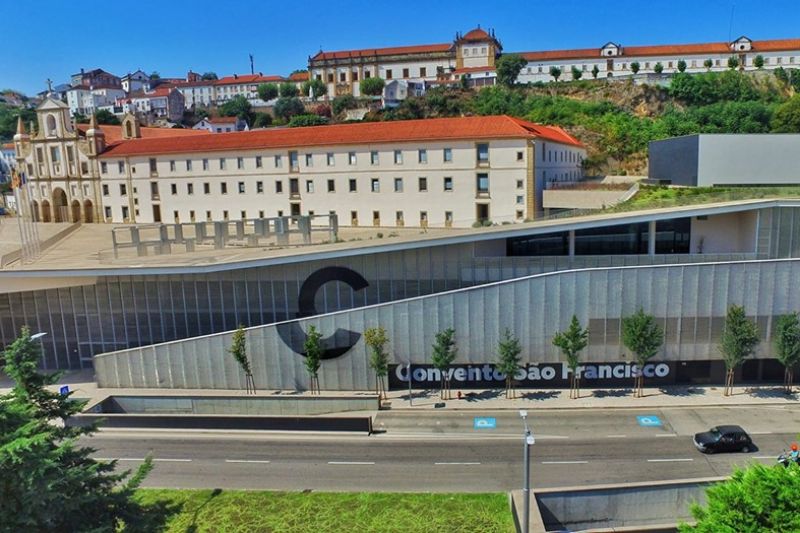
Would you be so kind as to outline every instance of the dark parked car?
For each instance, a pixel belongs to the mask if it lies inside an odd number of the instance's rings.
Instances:
[[[730,452],[739,451],[747,453],[754,449],[753,443],[749,435],[740,426],[732,425],[724,425],[711,428],[708,432],[695,433],[694,440],[695,445],[702,453]]]

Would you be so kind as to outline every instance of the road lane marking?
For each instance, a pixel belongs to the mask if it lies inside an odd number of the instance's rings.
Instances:
[[[110,461],[114,460],[119,461],[138,462],[142,462],[146,459],[142,457],[143,458],[95,458],[95,460],[104,461]],[[192,459],[176,458],[152,458],[153,462],[192,462]]]
[[[777,462],[777,458],[773,456],[753,456],[754,459],[766,460],[767,459],[772,460],[776,460]]]
[[[271,462],[268,460],[253,460],[231,459],[226,459],[225,462],[228,463],[251,463],[264,464],[268,464]]]
[[[589,462],[587,461],[542,461],[541,465],[542,464],[554,465],[559,464],[586,464]]]
[[[478,462],[435,462],[434,465],[479,465],[482,463]]]
[[[762,431],[760,432],[750,432],[751,435],[766,435],[773,434],[773,432],[769,431]]]
[[[374,465],[375,463],[376,462],[371,462],[349,461],[329,461],[328,464],[331,465]]]
[[[676,437],[679,435],[672,433],[674,434],[657,434],[654,436],[659,437]]]
[[[691,462],[694,460],[691,458],[678,458],[674,459],[648,459],[647,462],[657,463],[662,462]]]
[[[626,438],[627,436],[628,435],[620,434],[618,435],[607,435],[606,438]]]
[[[567,439],[571,438],[569,436],[549,435],[535,435],[535,438],[538,439],[542,440],[549,439]]]

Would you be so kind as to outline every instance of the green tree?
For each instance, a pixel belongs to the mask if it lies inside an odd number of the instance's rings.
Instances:
[[[270,126],[272,123],[272,117],[270,114],[261,112],[256,112],[254,118],[252,126],[254,128],[262,128]]]
[[[450,399],[450,374],[449,369],[457,354],[457,350],[455,338],[455,330],[452,328],[448,328],[435,334],[435,341],[432,347],[432,364],[441,373],[440,390],[440,395],[442,399]]]
[[[229,352],[233,357],[245,375],[246,385],[246,394],[256,394],[256,390],[250,362],[248,358],[246,346],[246,332],[244,326],[240,325],[233,335],[232,342]]]
[[[224,103],[220,106],[219,111],[222,116],[234,116],[247,121],[250,125],[252,122],[252,106],[245,96],[241,95],[237,95]]]
[[[382,95],[385,84],[384,79],[377,77],[373,77],[362,79],[359,85],[361,94],[367,96],[378,97]]]
[[[573,81],[574,80],[578,80],[582,78],[583,72],[575,66],[573,65],[571,69],[571,73]]]
[[[217,80],[218,78],[217,74],[214,72],[207,72],[202,74],[201,79],[204,80],[211,80],[209,81]]]
[[[305,81],[302,85],[302,90],[303,96],[307,97],[311,95],[313,89],[313,99],[316,100],[321,97],[326,95],[328,91],[328,86],[321,80],[317,78]]]
[[[663,72],[664,68],[663,64],[661,62],[657,62],[654,66],[654,71],[656,74],[660,74]]]
[[[73,113],[72,117],[75,123],[80,124],[88,124],[90,120],[87,116],[83,114],[76,111],[76,112]]]
[[[157,71],[153,71],[149,76],[149,80],[158,80],[161,78],[159,73]]]
[[[780,316],[777,320],[773,340],[777,359],[785,366],[784,387],[787,394],[791,394],[793,386],[793,372],[794,368],[800,361],[800,317],[796,311],[792,313]]]
[[[765,61],[763,56],[759,54],[754,59],[753,64],[757,69],[761,69],[764,67]]]
[[[734,70],[738,68],[739,66],[739,59],[735,56],[730,56],[727,61],[727,65],[729,69]]]
[[[259,99],[266,102],[274,99],[278,97],[279,93],[279,88],[277,84],[273,83],[266,83],[258,85],[257,92]]]
[[[307,333],[307,337],[304,343],[304,363],[310,379],[310,390],[311,394],[320,394],[319,378],[318,375],[321,365],[322,358],[324,351],[321,340],[322,334],[318,331],[314,325],[310,325]]]
[[[279,91],[280,97],[285,98],[290,98],[298,96],[298,89],[295,83],[289,82],[284,82],[279,85]]]
[[[726,367],[726,379],[724,393],[725,397],[731,395],[734,382],[735,369],[748,357],[753,354],[759,342],[759,337],[757,325],[746,317],[744,306],[732,305],[728,309],[726,318],[721,337],[720,348]]]
[[[516,84],[519,75],[523,68],[527,65],[527,61],[520,54],[504,54],[497,60],[496,64],[497,82],[505,86],[510,87]]]
[[[657,324],[654,316],[646,313],[640,308],[635,314],[622,318],[622,338],[624,346],[634,355],[638,369],[635,379],[634,396],[641,397],[643,393],[643,368],[651,358],[657,354],[663,344],[664,336],[662,328]]]
[[[501,373],[505,374],[505,380],[506,384],[505,395],[506,398],[516,398],[516,392],[514,386],[514,377],[520,366],[520,356],[522,349],[518,338],[514,335],[506,327],[498,344],[497,362],[495,366]]]
[[[786,102],[778,106],[775,110],[771,123],[772,130],[777,133],[800,133],[800,94],[796,94]]]
[[[101,109],[94,114],[98,124],[103,125],[103,124],[110,125],[118,125],[121,123],[117,116],[105,109]]]
[[[288,124],[289,127],[299,127],[314,126],[325,125],[329,122],[327,118],[314,114],[299,114],[291,117]]]
[[[553,345],[559,348],[565,357],[567,365],[571,372],[570,377],[570,399],[580,398],[580,377],[578,371],[580,364],[580,352],[588,346],[588,328],[582,328],[577,316],[573,315],[568,329],[562,332],[557,332],[552,341]]]
[[[377,327],[368,328],[364,333],[365,343],[369,351],[369,366],[374,371],[376,380],[376,392],[380,399],[385,398],[386,394],[385,378],[388,374],[388,355],[385,348],[389,341],[385,328]]]
[[[358,106],[358,102],[356,98],[351,94],[345,94],[343,95],[337,96],[333,99],[332,104],[332,111],[335,116],[339,116],[347,110],[357,108]]]
[[[275,102],[274,111],[277,117],[279,117],[287,121],[291,119],[291,117],[305,113],[305,107],[298,97],[281,97]]]
[[[713,60],[709,59],[706,59],[703,64],[706,69],[710,71],[713,65]]]
[[[630,64],[630,68],[634,75],[638,74],[640,70],[640,63],[637,61],[635,61]]]
[[[557,83],[559,79],[559,78],[562,74],[562,69],[556,66],[551,66],[549,72],[550,76],[552,76]]]
[[[86,402],[72,399],[70,394],[51,392],[48,388],[58,382],[61,374],[42,374],[37,370],[42,357],[40,343],[32,338],[28,327],[23,327],[19,336],[4,352],[4,373],[15,382],[11,392],[0,397],[0,518],[0,531],[86,531],[112,533],[124,527],[126,531],[152,531],[161,529],[152,510],[139,505],[132,496],[153,466],[149,456],[131,477],[130,472],[114,473],[117,461],[99,461],[91,457],[95,449],[77,446],[77,440],[95,433],[98,425],[79,426],[67,425],[66,421],[83,410]]]
[[[687,70],[687,65],[686,61],[681,59],[677,63],[677,68],[678,72],[683,73]]]
[[[595,64],[594,65],[591,72],[594,79],[597,79],[600,71],[598,66],[599,65]]]
[[[800,492],[800,468],[793,464],[788,467],[754,464],[743,470],[736,468],[730,479],[711,485],[706,491],[706,506],[693,504],[690,511],[697,523],[692,526],[682,523],[679,527],[680,533],[751,533],[800,531],[800,500],[797,496]]]

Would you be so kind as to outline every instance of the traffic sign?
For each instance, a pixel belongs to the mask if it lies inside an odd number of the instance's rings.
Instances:
[[[660,420],[658,416],[652,415],[645,415],[643,416],[636,416],[637,420],[640,426],[649,427],[658,427],[662,426],[662,422]]]
[[[474,417],[473,428],[476,429],[496,429],[497,425],[496,422],[496,418],[492,417]]]
[[[65,385],[60,387],[59,392],[62,395],[68,395],[70,391],[68,385]]]

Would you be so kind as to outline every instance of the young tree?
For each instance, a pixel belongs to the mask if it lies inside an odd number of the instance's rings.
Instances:
[[[710,71],[713,65],[713,61],[710,59],[708,59],[703,62],[705,68]]]
[[[324,349],[321,342],[322,334],[318,331],[314,325],[310,325],[307,334],[307,338],[304,344],[305,356],[304,363],[310,378],[310,392],[313,394],[320,394],[320,390],[318,374],[321,366],[321,362]]]
[[[105,109],[101,109],[95,113],[95,118],[98,124],[103,125],[118,125],[121,123],[117,116]]]
[[[452,327],[439,332],[435,336],[435,341],[433,345],[432,364],[441,373],[440,394],[442,399],[450,399],[449,388],[450,383],[449,368],[455,359],[457,352],[456,342],[454,337],[455,331]]]
[[[152,459],[148,456],[132,477],[128,471],[119,474],[115,473],[116,461],[98,461],[91,457],[95,449],[77,446],[77,439],[96,433],[98,425],[78,426],[67,425],[66,421],[83,410],[86,403],[46,389],[58,382],[61,374],[40,374],[37,368],[41,358],[41,345],[31,337],[29,328],[23,327],[19,337],[7,347],[3,355],[5,373],[16,383],[11,392],[0,397],[0,531],[92,531],[113,532],[124,526],[126,531],[153,531],[162,529],[150,521],[157,518],[133,499],[134,492],[152,468]]]
[[[660,74],[663,72],[664,68],[662,63],[661,62],[657,62],[654,66],[654,71],[656,74]]]
[[[358,102],[354,96],[350,94],[343,95],[337,96],[332,100],[332,110],[333,114],[337,116],[341,115],[344,111],[358,107]]]
[[[597,79],[600,71],[598,66],[599,65],[595,64],[594,65],[591,72],[594,79]]]
[[[374,371],[376,379],[376,392],[381,400],[386,396],[385,378],[388,374],[388,355],[385,349],[386,345],[389,341],[385,328],[381,327],[375,327],[367,329],[364,333],[365,343],[370,353],[369,358],[369,366]]]
[[[245,375],[246,385],[246,394],[256,394],[256,389],[249,359],[248,360],[246,345],[246,334],[244,326],[240,325],[233,335],[231,349],[230,347],[229,352],[234,358]]]
[[[637,61],[635,61],[630,64],[630,68],[634,75],[638,74],[640,70],[640,63]]]
[[[212,80],[217,80],[218,78],[217,74],[214,72],[207,72],[202,74],[201,79],[204,80],[209,80],[214,81]]]
[[[784,387],[787,394],[791,394],[793,386],[793,370],[800,360],[800,318],[797,311],[789,314],[780,316],[777,321],[773,339],[775,346],[777,358],[785,367]]]
[[[732,305],[728,309],[726,318],[722,333],[720,347],[726,367],[726,377],[724,395],[728,396],[732,393],[735,369],[748,357],[753,354],[759,342],[759,338],[757,325],[746,317],[744,306]]]
[[[677,62],[677,68],[678,72],[683,73],[685,72],[687,68],[687,64],[685,60],[682,59]]]
[[[313,93],[313,99],[316,100],[321,97],[327,94],[328,89],[327,85],[321,80],[315,78],[304,82],[302,85],[302,92],[304,97],[310,97]]]
[[[298,97],[280,97],[275,104],[274,109],[276,116],[288,121],[291,117],[305,113],[305,107]]]
[[[739,67],[739,59],[735,56],[730,56],[727,61],[727,65],[729,69],[734,70]]]
[[[290,98],[298,96],[298,89],[295,83],[289,82],[284,82],[279,85],[279,93],[280,97],[285,98]]]
[[[571,372],[570,377],[570,399],[580,398],[580,394],[578,368],[580,365],[580,358],[579,353],[588,346],[588,328],[582,328],[577,316],[573,315],[569,326],[567,330],[562,332],[557,332],[552,341],[553,345],[559,348],[565,356],[567,364]]]
[[[758,69],[762,69],[764,67],[765,61],[763,56],[759,54],[755,57],[753,62],[754,66]]]
[[[773,115],[771,126],[773,132],[778,133],[800,133],[800,94],[796,94],[787,101],[777,106]]]
[[[635,314],[622,318],[622,338],[624,346],[633,353],[638,367],[638,371],[635,378],[634,397],[641,397],[643,393],[643,367],[653,357],[657,354],[663,344],[664,334],[662,328],[656,323],[654,315],[647,314],[640,308]]]
[[[261,100],[266,102],[274,99],[278,97],[279,92],[279,88],[277,84],[273,83],[266,83],[258,85],[257,92],[258,96]]]
[[[250,125],[252,122],[252,107],[247,98],[242,95],[237,95],[220,106],[219,111],[222,116],[234,116],[247,121]]]
[[[520,366],[520,356],[522,349],[518,338],[514,335],[506,327],[498,344],[496,368],[506,376],[506,383],[505,398],[515,398],[516,394],[514,386],[514,377]]]
[[[575,66],[573,65],[571,69],[571,73],[573,81],[574,80],[578,80],[582,78],[583,72]]]
[[[256,112],[252,126],[254,128],[262,128],[270,126],[272,123],[272,117],[269,113]]]
[[[160,75],[157,71],[153,71],[149,76],[149,80],[156,80],[160,79]]]
[[[361,81],[359,86],[360,88],[360,93],[364,95],[376,97],[382,95],[385,84],[384,79],[377,77],[373,77],[369,78],[366,78]]]
[[[523,68],[527,65],[527,61],[520,54],[504,54],[496,61],[497,82],[508,87],[512,87],[517,81],[519,75]]]
[[[562,72],[561,68],[560,68],[556,66],[551,66],[549,72],[556,82],[558,82],[560,76],[561,76]]]
[[[691,513],[696,521],[696,525],[680,524],[679,529],[680,533],[752,533],[800,531],[800,500],[797,496],[800,491],[800,469],[793,464],[788,467],[768,466],[754,464],[743,470],[736,469],[730,479],[711,485],[706,491],[706,506],[691,505]]]

